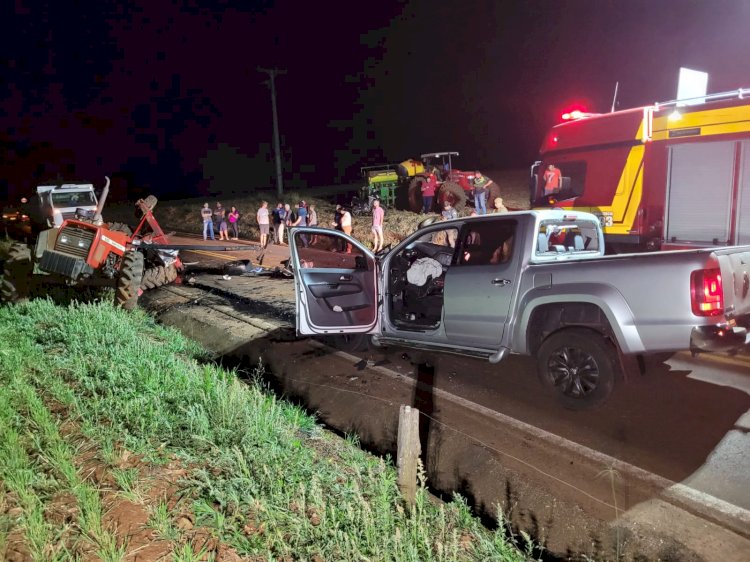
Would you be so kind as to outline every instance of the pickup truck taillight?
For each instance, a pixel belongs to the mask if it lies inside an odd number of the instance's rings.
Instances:
[[[691,277],[691,300],[692,310],[695,315],[702,316],[712,316],[721,314],[724,310],[722,280],[719,268],[714,269],[705,269],[692,272]]]

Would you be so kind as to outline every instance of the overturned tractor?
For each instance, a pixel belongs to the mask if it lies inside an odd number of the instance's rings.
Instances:
[[[109,190],[109,177],[95,210],[77,208],[73,218],[66,218],[58,228],[42,230],[31,245],[17,243],[12,245],[4,264],[4,270],[0,288],[0,299],[5,302],[13,302],[28,297],[36,287],[53,284],[81,287],[109,287],[115,289],[115,304],[127,309],[135,308],[139,296],[143,290],[155,288],[175,280],[182,266],[176,249],[164,248],[167,239],[152,213],[158,199],[152,196],[136,202],[136,211],[140,220],[135,230],[122,223],[103,223],[102,212]]]

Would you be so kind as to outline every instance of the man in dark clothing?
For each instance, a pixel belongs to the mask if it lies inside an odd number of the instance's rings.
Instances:
[[[225,219],[225,210],[220,202],[217,202],[216,206],[213,212],[213,216],[214,230],[219,232],[221,222]]]
[[[282,222],[280,215],[280,213],[283,209],[283,203],[279,202],[276,207],[272,211],[273,236],[273,240],[274,244],[279,244],[280,240],[279,238],[280,230],[280,226]]]

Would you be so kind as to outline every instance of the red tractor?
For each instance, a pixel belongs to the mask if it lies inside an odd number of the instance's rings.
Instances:
[[[454,169],[452,163],[452,157],[459,156],[458,151],[421,154],[421,162],[410,160],[401,163],[398,168],[401,175],[408,184],[408,207],[414,212],[419,212],[423,210],[423,202],[422,189],[425,182],[433,181],[437,183],[432,210],[438,212],[442,209],[444,201],[449,200],[453,207],[460,211],[465,206],[467,201],[473,201],[473,181],[478,171],[462,171]],[[500,196],[500,188],[494,181],[489,187],[486,201],[491,202],[496,198]]]
[[[4,270],[0,288],[0,301],[13,302],[29,295],[34,285],[57,284],[80,287],[113,287],[115,291],[115,303],[126,309],[134,309],[141,292],[175,280],[182,265],[178,256],[178,250],[166,246],[166,237],[151,213],[158,200],[152,196],[137,202],[135,207],[141,220],[134,231],[122,223],[103,223],[101,213],[109,191],[109,177],[95,210],[77,209],[74,218],[65,219],[59,227],[44,230],[39,233],[33,246],[19,243],[13,244],[4,263]]]

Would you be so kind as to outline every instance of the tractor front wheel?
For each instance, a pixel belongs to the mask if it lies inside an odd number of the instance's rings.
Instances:
[[[116,285],[115,298],[115,305],[121,307],[126,310],[131,310],[136,309],[141,281],[144,275],[144,257],[140,252],[134,251],[128,251],[123,256]]]
[[[445,201],[450,201],[451,205],[459,212],[466,206],[466,195],[462,187],[458,184],[450,181],[446,181],[442,185],[438,194],[438,198],[439,208],[442,210]]]
[[[0,299],[2,302],[11,303],[17,302],[28,297],[30,290],[33,267],[31,259],[31,250],[26,244],[13,244],[10,248],[6,259],[4,263],[4,268],[2,280],[0,283]]]

